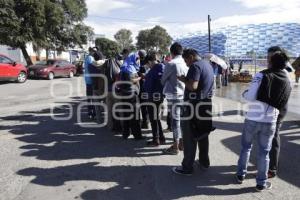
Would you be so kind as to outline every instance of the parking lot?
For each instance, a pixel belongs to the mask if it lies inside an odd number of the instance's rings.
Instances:
[[[171,167],[180,165],[183,155],[174,156],[162,155],[160,150],[168,146],[156,148],[145,147],[145,141],[137,142],[131,139],[125,141],[119,136],[115,136],[104,128],[81,127],[78,121],[78,105],[84,101],[84,81],[82,77],[73,78],[60,78],[52,80],[28,80],[25,84],[7,83],[0,83],[0,90],[1,97],[0,104],[0,200],[26,200],[39,199],[49,200],[84,199],[180,199],[226,199],[234,200],[247,199],[281,200],[289,199],[293,200],[299,198],[300,177],[299,160],[300,133],[299,112],[295,111],[298,107],[299,97],[299,88],[295,85],[292,102],[295,106],[286,119],[282,132],[282,145],[280,171],[279,177],[272,180],[274,186],[273,190],[262,193],[255,192],[255,157],[252,156],[249,176],[243,185],[237,185],[234,178],[240,145],[240,135],[243,125],[243,117],[239,116],[237,106],[240,102],[238,98],[243,86],[232,84],[227,88],[218,91],[214,101],[215,105],[222,104],[224,117],[215,119],[216,131],[211,134],[210,152],[212,165],[206,172],[196,167],[196,171],[193,177],[183,177],[175,175],[171,172]],[[167,133],[168,143],[172,142],[171,133]],[[144,134],[150,139],[150,130],[145,130]],[[74,111],[68,120],[60,120],[70,116],[70,110]],[[82,119],[86,116],[83,109]]]

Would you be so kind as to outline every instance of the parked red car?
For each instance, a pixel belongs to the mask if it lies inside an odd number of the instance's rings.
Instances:
[[[62,60],[52,59],[50,59],[46,61],[40,61],[38,62],[34,65],[29,67],[29,77],[38,78],[46,78],[50,80],[54,79],[56,77],[70,77],[70,78],[74,77],[74,74],[76,74],[76,67],[68,61]]]
[[[27,68],[23,65],[14,61],[8,57],[4,55],[0,54],[0,81],[16,81],[19,83],[24,83],[27,79]]]

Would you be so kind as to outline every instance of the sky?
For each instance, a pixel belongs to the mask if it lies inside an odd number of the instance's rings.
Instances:
[[[88,11],[88,17],[85,21],[86,24],[93,27],[96,34],[104,34],[106,38],[113,39],[114,34],[119,30],[123,28],[130,29],[133,33],[134,39],[140,30],[151,28],[157,25],[163,26],[174,39],[185,35],[199,31],[207,31],[207,16],[210,15],[212,20],[211,26],[213,31],[214,29],[232,25],[255,24],[263,23],[292,22],[300,23],[300,0],[205,0],[116,0],[86,0]]]

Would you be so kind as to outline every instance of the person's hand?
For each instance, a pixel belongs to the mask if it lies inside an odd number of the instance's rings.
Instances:
[[[141,79],[145,79],[145,75],[142,73],[140,73],[139,76]]]
[[[185,76],[183,75],[181,76],[177,76],[177,79],[185,83],[187,80]]]

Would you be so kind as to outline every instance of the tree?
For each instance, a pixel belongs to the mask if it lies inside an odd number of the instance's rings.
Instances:
[[[26,60],[27,64],[33,64],[27,52],[26,48],[26,44],[35,40],[39,41],[43,41],[45,38],[43,34],[43,26],[45,22],[45,12],[44,1],[37,1],[39,0],[32,1],[26,0],[28,1],[14,0],[16,1],[6,0],[0,0],[0,25],[2,28],[0,31],[0,43],[11,46],[11,47],[20,48]]]
[[[168,48],[171,44],[172,43],[172,39],[170,35],[167,33],[166,29],[165,29],[160,26],[155,26],[154,28],[150,30],[149,40],[151,41],[151,44],[154,49],[154,50],[159,51],[163,52],[161,53],[166,53],[168,52]]]
[[[126,29],[122,29],[118,31],[114,36],[114,37],[118,43],[119,45],[122,49],[126,48],[130,48],[132,45],[133,40],[132,39],[132,32],[130,30]]]
[[[0,43],[13,47],[21,49],[28,65],[32,64],[31,59],[26,50],[26,44],[30,42],[35,46],[35,49],[39,49],[43,48],[56,50],[59,49],[63,49],[86,43],[86,39],[92,32],[91,28],[82,23],[83,19],[87,16],[87,10],[85,0],[66,0],[62,1],[52,0],[0,0],[0,27],[6,27],[0,30]]]
[[[140,49],[150,50],[152,49],[158,51],[159,51],[162,53],[166,53],[168,52],[168,48],[171,44],[172,40],[171,36],[169,35],[165,29],[159,26],[155,26],[155,27],[151,29],[141,30],[138,35],[137,38],[137,47]]]
[[[136,45],[138,49],[142,49],[149,50],[151,49],[151,45],[149,39],[150,33],[150,29],[145,29],[147,30],[141,30],[136,38],[137,39],[137,43]]]
[[[114,57],[120,52],[120,48],[117,42],[110,40],[106,38],[97,38],[95,42],[97,47],[99,47],[99,48],[104,55],[108,58],[110,58]]]

